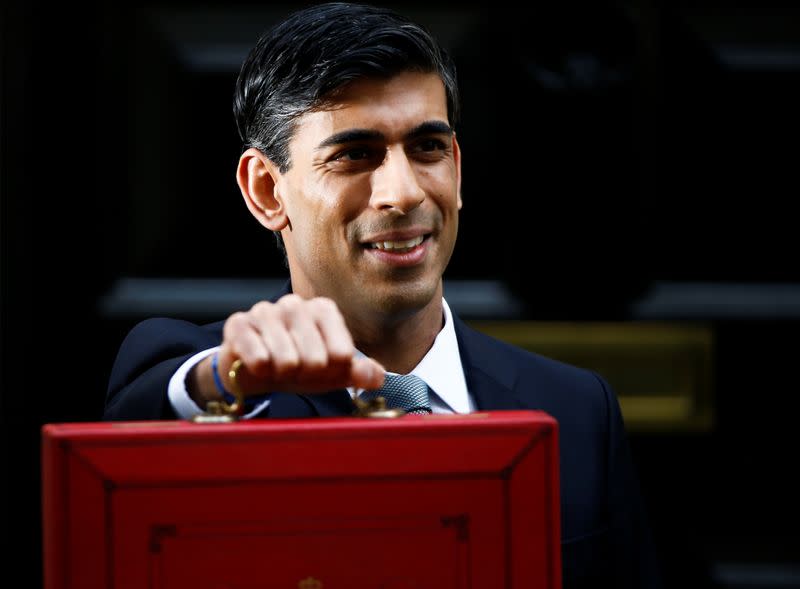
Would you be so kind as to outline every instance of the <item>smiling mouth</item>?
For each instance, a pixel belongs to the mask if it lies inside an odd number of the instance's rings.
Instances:
[[[430,233],[425,235],[422,235],[406,240],[385,241],[373,242],[365,244],[366,249],[375,249],[391,253],[405,253],[417,247],[430,237]]]

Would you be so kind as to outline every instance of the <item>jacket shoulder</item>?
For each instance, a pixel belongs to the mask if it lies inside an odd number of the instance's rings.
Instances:
[[[604,377],[593,370],[550,357],[506,342],[462,324],[462,343],[472,369],[481,371],[502,382],[506,386],[513,389],[523,405],[544,409],[568,419],[590,419],[596,421],[598,416],[608,417],[609,404],[615,401],[612,389]]]
[[[499,368],[512,369],[519,373],[520,378],[534,377],[539,378],[549,378],[559,381],[573,381],[577,384],[582,384],[592,387],[596,387],[601,377],[592,370],[560,360],[545,355],[499,339],[462,323],[462,340],[466,345],[471,360],[481,358],[486,361],[478,364],[493,364],[500,362]]]
[[[110,399],[117,391],[133,381],[140,375],[151,368],[169,360],[175,359],[179,365],[183,360],[200,351],[219,345],[221,340],[223,321],[206,325],[198,325],[187,321],[168,318],[150,318],[136,324],[128,333],[121,344],[111,370],[108,394]]]

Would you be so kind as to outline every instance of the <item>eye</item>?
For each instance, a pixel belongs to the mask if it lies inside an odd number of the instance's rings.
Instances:
[[[420,152],[427,152],[442,151],[446,149],[446,146],[443,141],[435,138],[427,138],[422,140],[415,144],[413,151]]]
[[[425,163],[433,163],[441,161],[449,156],[450,143],[445,143],[442,139],[435,137],[428,137],[420,139],[411,145],[409,149],[409,155],[419,161]]]
[[[366,147],[355,147],[347,149],[336,154],[333,159],[340,161],[361,161],[369,159],[374,156],[373,150]]]

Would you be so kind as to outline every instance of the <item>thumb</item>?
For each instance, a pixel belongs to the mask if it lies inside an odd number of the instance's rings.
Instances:
[[[379,388],[384,384],[385,371],[384,367],[372,358],[364,357],[353,359],[351,367],[351,374],[352,386],[363,389],[370,390]]]

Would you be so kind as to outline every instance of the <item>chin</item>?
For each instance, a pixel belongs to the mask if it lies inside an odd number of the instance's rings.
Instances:
[[[374,297],[371,307],[380,309],[382,313],[400,318],[409,316],[423,309],[432,302],[435,297],[441,296],[438,287],[438,282],[419,281],[411,283],[403,283],[384,287],[373,291]]]

